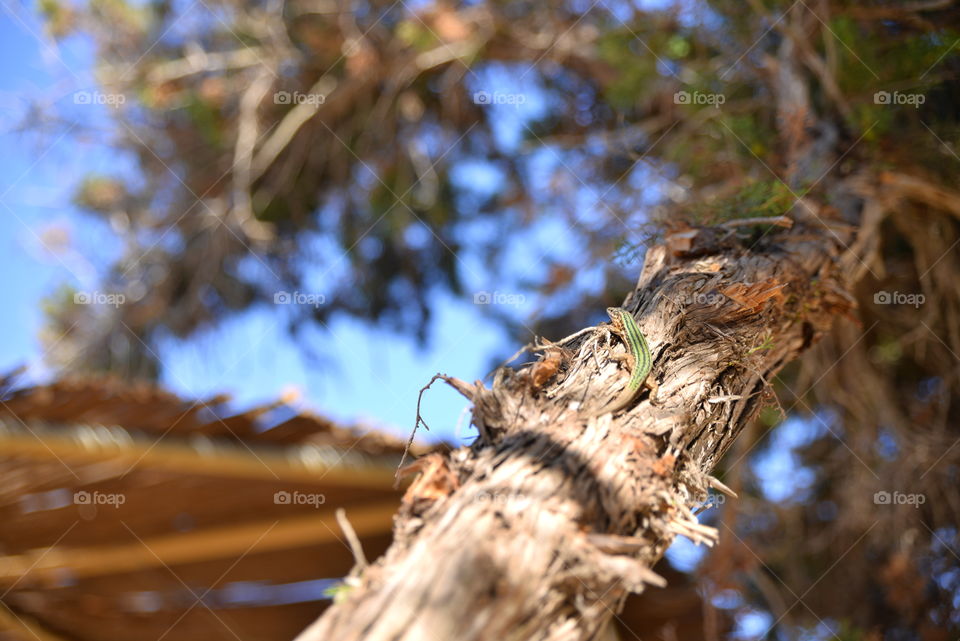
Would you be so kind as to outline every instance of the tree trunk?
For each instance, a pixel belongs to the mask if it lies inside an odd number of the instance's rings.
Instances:
[[[394,544],[378,562],[361,573],[354,588],[299,637],[298,641],[416,641],[531,641],[597,640],[628,594],[664,583],[651,569],[678,534],[711,545],[717,532],[698,523],[690,508],[705,499],[708,488],[727,489],[709,474],[747,423],[771,397],[769,383],[776,374],[827,331],[836,315],[850,315],[856,303],[847,290],[868,270],[864,261],[876,255],[879,224],[899,195],[880,177],[866,173],[836,179],[829,175],[843,157],[836,127],[813,112],[804,74],[796,65],[793,38],[783,39],[773,77],[787,190],[816,186],[832,207],[798,195],[788,218],[734,220],[718,227],[674,228],[661,244],[649,249],[638,283],[623,305],[634,314],[654,354],[651,376],[660,384],[655,400],[644,394],[623,413],[590,417],[624,387],[626,374],[611,357],[625,349],[602,331],[584,332],[520,369],[500,368],[490,389],[444,377],[474,402],[473,420],[480,437],[470,446],[420,462],[421,475],[408,490],[396,519]]]
[[[853,238],[807,220],[787,231],[771,225],[749,248],[740,234],[752,226],[736,225],[675,231],[649,252],[637,286],[626,302],[650,343],[659,390],[653,401],[645,392],[624,413],[589,418],[624,386],[627,374],[611,357],[625,348],[601,331],[584,333],[521,369],[500,368],[491,389],[446,378],[472,400],[479,437],[473,445],[420,462],[421,475],[407,492],[395,524],[395,542],[382,559],[362,573],[355,587],[300,636],[298,641],[353,640],[577,640],[598,638],[627,595],[664,582],[651,569],[678,533],[710,545],[717,532],[698,523],[690,508],[704,499],[709,486],[724,487],[708,475],[749,419],[763,406],[771,378],[829,328],[833,317],[853,307],[845,290],[844,248]]]

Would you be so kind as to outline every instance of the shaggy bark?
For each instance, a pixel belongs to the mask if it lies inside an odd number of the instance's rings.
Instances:
[[[708,474],[746,423],[764,403],[769,380],[827,329],[835,315],[851,309],[839,260],[851,238],[824,227],[801,223],[787,232],[775,227],[749,249],[739,236],[744,227],[690,228],[668,235],[666,243],[650,249],[638,284],[624,305],[635,313],[655,357],[652,375],[661,385],[655,401],[645,393],[624,414],[587,418],[622,389],[626,374],[610,356],[624,347],[601,332],[586,332],[520,369],[500,368],[491,388],[447,379],[474,401],[473,421],[481,434],[474,445],[418,462],[422,473],[408,491],[395,524],[395,542],[384,558],[364,571],[343,599],[300,636],[300,640],[578,640],[598,637],[627,594],[664,583],[651,569],[678,533],[709,545],[716,532],[698,524],[690,508],[705,497],[708,486],[723,487]]]

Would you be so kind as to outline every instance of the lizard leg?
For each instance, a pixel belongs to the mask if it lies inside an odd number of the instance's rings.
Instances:
[[[649,396],[651,403],[656,402],[656,397],[659,391],[659,385],[651,373],[645,382],[645,386],[649,388],[650,392],[650,396]]]

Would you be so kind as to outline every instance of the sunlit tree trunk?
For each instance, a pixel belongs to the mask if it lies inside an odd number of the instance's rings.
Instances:
[[[698,524],[690,508],[703,499],[709,486],[722,487],[708,474],[747,423],[766,402],[770,378],[827,330],[834,316],[851,310],[845,289],[842,247],[851,240],[819,225],[800,222],[787,231],[776,219],[760,226],[743,225],[679,230],[648,251],[640,281],[624,305],[635,313],[654,355],[653,377],[660,383],[655,401],[645,392],[625,413],[587,418],[622,388],[627,374],[608,356],[624,347],[601,332],[588,331],[566,343],[562,352],[545,349],[540,360],[517,369],[499,369],[492,387],[447,379],[474,402],[474,423],[481,435],[473,445],[420,462],[421,475],[408,491],[395,524],[395,542],[383,559],[363,572],[357,585],[301,636],[300,640],[576,640],[597,638],[627,594],[663,584],[651,569],[678,533],[709,545],[716,532]],[[742,239],[753,230],[752,250]]]

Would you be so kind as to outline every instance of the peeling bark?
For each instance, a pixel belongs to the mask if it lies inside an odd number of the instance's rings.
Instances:
[[[724,487],[708,474],[765,401],[770,379],[826,331],[835,315],[848,313],[852,306],[839,260],[850,239],[822,226],[800,224],[788,231],[773,227],[748,249],[736,230],[721,227],[688,229],[669,235],[665,244],[650,249],[640,279],[624,305],[635,314],[655,356],[652,375],[661,386],[654,401],[645,393],[622,414],[586,418],[621,390],[628,374],[609,356],[625,348],[602,331],[585,332],[562,345],[560,365],[554,348],[536,363],[498,370],[492,388],[456,382],[474,403],[473,420],[481,435],[473,445],[421,462],[422,473],[408,491],[395,523],[395,542],[384,557],[363,572],[354,588],[299,637],[300,641],[341,640],[596,640],[628,594],[664,583],[651,569],[678,533],[711,545],[716,531],[698,524],[690,508],[703,499],[709,486]]]

